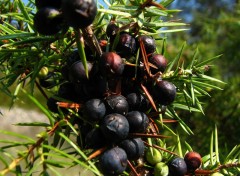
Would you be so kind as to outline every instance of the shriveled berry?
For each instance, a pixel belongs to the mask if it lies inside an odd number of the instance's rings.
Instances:
[[[164,162],[161,162],[157,163],[154,167],[154,176],[168,176],[169,172],[169,168],[168,168],[167,164],[163,163]]]
[[[60,9],[62,0],[35,0],[35,4],[38,10],[39,9],[46,7],[53,7],[57,9]]]
[[[165,70],[167,66],[167,60],[163,55],[159,54],[154,54],[149,58],[149,62],[156,66],[158,68],[158,72],[159,71],[163,73]]]
[[[132,139],[126,139],[122,141],[122,142],[118,145],[126,151],[128,159],[133,160],[135,160],[143,156],[144,152],[144,147],[145,147],[143,142],[141,138],[134,138]]]
[[[169,168],[170,176],[184,176],[187,172],[187,166],[183,158],[175,158],[169,163],[168,167],[169,165]]]
[[[135,52],[136,50],[136,43],[135,38],[130,35],[127,33],[122,33],[124,34],[120,34],[120,35],[118,43],[116,50],[118,54],[122,57],[127,58],[131,57]]]
[[[107,144],[106,140],[103,136],[102,132],[101,132],[100,128],[95,128],[93,129],[89,132],[87,134],[85,140],[85,144],[86,144],[85,148],[98,149],[106,145]]]
[[[57,9],[49,7],[44,7],[46,8],[42,8],[36,12],[33,19],[34,23],[34,27],[38,33],[42,34],[43,35],[53,35],[58,33],[62,28],[63,19],[60,13],[61,12]]]
[[[126,116],[126,117],[129,123],[130,128],[130,132],[137,132],[142,133],[146,132],[146,130],[149,124],[149,119],[146,114],[140,111],[133,111],[129,112]]]
[[[141,40],[143,43],[147,54],[150,54],[155,52],[156,50],[156,46],[155,39],[150,36],[144,35],[139,37],[139,41]]]
[[[127,166],[127,155],[125,151],[121,148],[117,147],[114,147],[104,152],[101,156],[99,161],[100,167],[100,169],[104,175],[118,175],[122,173],[126,170]]]
[[[146,111],[149,107],[149,101],[143,94],[139,93],[131,93],[126,96],[128,104],[129,104],[129,111],[135,111],[133,110],[142,111]]]
[[[152,165],[158,164],[157,163],[162,161],[162,155],[158,149],[154,148],[148,148],[146,151],[145,157],[146,157],[147,162],[148,162]]]
[[[128,113],[128,109],[129,109],[128,103],[125,97],[121,95],[111,95],[107,97],[106,98],[105,103],[106,101],[107,114],[112,113],[118,113],[124,115],[126,115]]]
[[[128,136],[129,130],[129,124],[127,120],[123,115],[115,113],[111,114],[110,114],[106,116],[105,116],[100,127],[103,133],[106,138],[113,142],[117,142],[122,140],[126,138]]]
[[[202,159],[200,154],[194,151],[191,151],[187,153],[186,154],[184,157],[185,163],[186,161],[188,171],[191,172],[192,172],[199,168],[202,162]]]
[[[62,0],[62,10],[65,21],[68,25],[73,27],[76,28],[84,28],[90,25],[94,20],[97,13],[97,8],[96,4],[94,0]]]
[[[84,105],[84,107],[83,112],[87,119],[91,121],[97,121],[101,120],[104,116],[106,112],[106,108],[104,102],[102,100],[98,99],[91,99],[87,101]]]
[[[176,88],[174,84],[165,80],[164,80],[157,82],[152,88],[152,94],[156,101],[163,105],[168,105],[172,103],[175,99],[176,95]]]
[[[124,69],[124,63],[122,58],[117,54],[113,52],[107,52],[103,53],[100,59],[100,69],[105,75],[109,76],[114,75],[119,76],[123,73]]]

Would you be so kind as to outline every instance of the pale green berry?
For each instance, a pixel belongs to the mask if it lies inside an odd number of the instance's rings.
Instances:
[[[169,168],[168,167],[165,163],[161,162],[160,162],[156,164],[154,168],[154,176],[168,176],[169,172]]]
[[[162,161],[162,155],[159,150],[158,150],[154,148],[152,148],[152,152],[151,153],[151,148],[148,148],[146,152],[146,160],[152,165],[154,165]]]

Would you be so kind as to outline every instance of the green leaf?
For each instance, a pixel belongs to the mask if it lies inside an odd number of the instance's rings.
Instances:
[[[199,67],[204,66],[209,63],[216,59],[217,59],[223,55],[218,55],[216,56],[211,58],[203,61],[195,65],[195,67]]]
[[[7,135],[8,135],[22,139],[29,141],[31,143],[35,143],[35,140],[27,136],[19,134],[19,133],[12,132],[10,131],[0,130],[0,133]]]
[[[27,123],[18,123],[13,125],[20,126],[32,126],[45,127],[49,127],[50,125],[46,123],[40,122],[28,122],[30,123],[26,122]]]
[[[115,10],[102,9],[98,9],[98,11],[106,14],[110,14],[115,15],[127,17],[131,17],[131,14],[126,12],[123,12]]]
[[[170,22],[150,22],[146,23],[147,22],[143,23],[145,25],[143,26],[151,27],[155,28],[153,27],[172,27],[179,26],[183,26],[188,25],[184,23]]]
[[[26,10],[24,4],[21,0],[16,0],[16,1],[18,4],[19,8],[24,16],[25,18],[26,19],[30,21],[31,21],[31,17],[30,19],[29,14]]]

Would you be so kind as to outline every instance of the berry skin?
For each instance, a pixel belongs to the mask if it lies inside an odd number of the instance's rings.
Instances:
[[[149,101],[145,96],[140,93],[131,93],[126,96],[128,104],[129,104],[129,111],[135,111],[133,110],[140,111],[146,111],[149,107]]]
[[[62,0],[35,0],[35,4],[38,10],[39,9],[46,7],[53,7],[57,9],[60,9],[61,8],[61,4]]]
[[[168,167],[165,163],[161,162],[157,163],[154,167],[154,176],[168,176],[169,172],[169,168]]]
[[[101,156],[99,162],[101,171],[102,171],[104,175],[118,175],[122,173],[126,170],[127,166],[127,155],[125,151],[121,148],[117,147],[114,147],[104,152]]]
[[[100,127],[104,136],[112,142],[118,142],[124,139],[128,136],[129,130],[129,124],[127,120],[123,115],[115,113],[111,114],[110,114],[104,117],[102,124],[101,123]]]
[[[163,73],[165,70],[167,66],[167,60],[163,55],[157,54],[152,55],[149,59],[149,62],[156,66],[158,68],[158,72],[159,71]]]
[[[116,36],[117,35],[112,33],[118,29],[120,28],[116,25],[116,23],[115,22],[111,22],[107,25],[106,32],[107,36],[109,37],[111,42],[113,42]]]
[[[146,114],[140,111],[133,111],[129,112],[126,116],[126,117],[129,123],[130,129],[129,131],[135,133],[142,133],[146,132],[146,130],[149,124],[149,120]]]
[[[185,161],[187,165],[187,168],[189,172],[193,172],[200,167],[201,163],[202,163],[202,159],[199,153],[192,151],[187,153],[186,154],[184,158]]]
[[[49,7],[44,7],[46,8],[40,8],[42,9],[38,10],[33,19],[34,23],[34,27],[38,33],[42,34],[43,35],[52,35],[56,34],[62,29],[62,25],[63,19],[58,9],[53,8]]]
[[[143,42],[146,52],[146,54],[151,54],[155,52],[156,50],[156,44],[154,38],[153,38],[150,36],[142,35],[144,36],[140,36],[139,39],[140,40]]]
[[[106,112],[106,108],[105,105],[102,100],[98,99],[91,99],[89,100],[84,104],[84,108],[83,113],[85,114],[86,118],[90,120],[91,121],[97,121],[101,120],[104,116]]]
[[[105,75],[109,76],[113,75],[114,76],[118,76],[122,75],[122,74],[124,70],[124,63],[122,58],[117,54],[113,52],[107,52],[103,53],[100,59],[100,69]]]
[[[92,24],[97,13],[97,8],[96,4],[94,0],[62,0],[62,10],[65,21],[69,26],[76,28],[85,28],[91,24]]]
[[[106,141],[104,137],[103,139],[103,135],[100,129],[101,128],[95,128],[93,129],[89,132],[87,134],[85,140],[85,144],[86,144],[85,148],[87,149],[91,148],[92,149],[98,149],[106,145]]]
[[[143,157],[144,151],[144,144],[141,138],[135,138],[131,139],[126,139],[122,141],[122,142],[118,145],[126,151],[128,159],[133,160],[139,159],[142,155]]]
[[[187,172],[187,166],[183,158],[175,158],[169,163],[168,167],[169,165],[169,168],[170,176],[184,176]]]
[[[170,82],[163,80],[158,82],[152,88],[152,92],[153,98],[161,104],[164,105],[168,105],[172,103],[175,99],[176,95],[176,88],[174,84]]]
[[[154,166],[156,164],[162,161],[162,155],[159,150],[155,148],[149,148],[148,148],[145,155],[147,162],[148,162],[152,165]],[[152,153],[151,150],[151,149],[152,149]]]
[[[124,58],[128,58],[132,56],[135,53],[136,49],[136,43],[135,38],[130,35],[126,33],[124,33],[120,35],[118,44],[116,50],[119,55]]]
[[[112,113],[118,113],[124,115],[126,115],[128,112],[129,106],[127,101],[125,97],[121,95],[111,95],[107,97],[106,98],[105,103],[106,101],[107,114]]]

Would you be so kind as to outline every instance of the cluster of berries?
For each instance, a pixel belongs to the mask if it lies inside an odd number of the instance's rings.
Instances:
[[[61,67],[61,76],[53,72],[49,72],[46,76],[40,78],[39,82],[42,87],[51,88],[60,84],[57,94],[47,100],[47,106],[52,112],[57,113],[61,110],[65,115],[75,119],[74,121],[78,126],[79,134],[77,142],[81,148],[95,150],[104,149],[98,159],[98,166],[104,175],[118,175],[124,172],[132,162],[135,163],[141,158],[146,158],[146,161],[155,167],[154,175],[164,175],[159,169],[166,168],[166,164],[159,159],[149,159],[152,154],[152,150],[145,145],[146,141],[146,137],[159,135],[157,127],[152,118],[147,115],[152,112],[164,114],[164,108],[175,100],[176,94],[176,86],[172,83],[166,80],[162,80],[161,76],[167,66],[167,59],[162,55],[156,53],[156,46],[155,39],[151,36],[135,34],[122,30],[115,21],[111,21],[106,28],[106,37],[100,45],[104,52],[100,54],[95,52],[86,44],[84,49],[87,59],[87,64],[83,63],[76,48],[67,58],[60,63]],[[36,29],[40,34],[49,35],[55,34],[61,30],[64,25],[76,28],[84,28],[90,25],[93,21],[97,11],[94,1],[75,0],[49,1],[44,0],[36,1],[36,5],[38,10],[34,18],[34,25]],[[184,175],[188,170],[183,172],[182,163],[179,158],[174,160],[167,166],[171,175]],[[76,114],[72,114],[67,108],[73,108],[77,109],[78,118],[74,118]],[[156,105],[161,105],[162,112],[159,112]],[[88,71],[86,74],[85,65]],[[152,148],[154,152],[156,148]],[[181,167],[182,170],[177,170]]]
[[[97,8],[96,4],[94,0],[83,1],[75,0],[35,0],[35,4],[37,9],[37,11],[34,17],[34,27],[37,32],[43,35],[54,35],[61,31],[62,29],[66,28],[66,29],[70,26],[76,28],[81,28],[81,29],[86,27],[92,23],[97,13]]]

